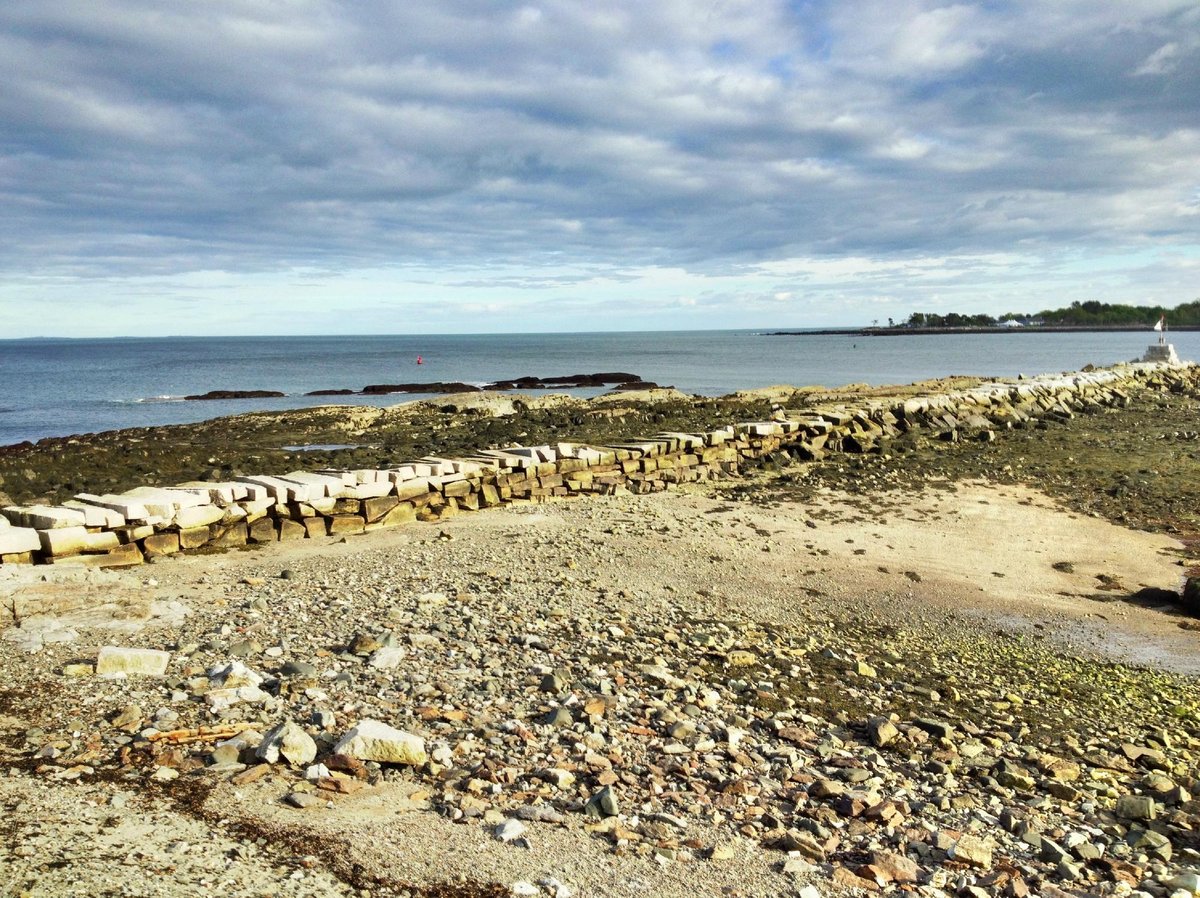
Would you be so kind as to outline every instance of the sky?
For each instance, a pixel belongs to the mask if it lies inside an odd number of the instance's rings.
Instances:
[[[906,319],[912,312],[1031,312],[1084,300],[1171,305],[1200,298],[1200,9],[1195,0],[994,0],[949,4],[910,0],[549,0],[521,5],[481,0],[203,0],[6,0],[0,6],[0,337],[149,335],[451,333],[849,326]]]

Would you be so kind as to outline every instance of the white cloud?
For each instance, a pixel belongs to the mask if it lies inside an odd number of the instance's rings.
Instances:
[[[931,0],[858,0],[825,6],[766,0],[589,4],[555,0],[491,9],[460,0],[331,4],[323,0],[225,1],[166,7],[144,0],[0,4],[0,278],[23,296],[142,297],[146,279],[164,278],[190,297],[209,289],[209,315],[229,314],[250,295],[277,309],[258,281],[310,270],[332,276],[385,271],[387,284],[437,281],[444,304],[471,296],[488,280],[505,287],[481,302],[518,309],[527,290],[569,305],[573,289],[594,296],[639,285],[684,317],[676,298],[697,298],[686,314],[735,320],[746,295],[765,307],[812,306],[811,286],[826,284],[840,309],[857,290],[901,300],[904,280],[954,279],[954,302],[990,302],[1002,294],[985,282],[1014,249],[1060,288],[1052,251],[1066,245],[1097,261],[1149,247],[1187,249],[1197,245],[1196,184],[1200,182],[1196,44],[1200,11],[1188,0],[936,3]],[[193,284],[195,272],[224,271],[236,286],[223,290]],[[3,304],[0,329],[11,334],[22,311]],[[359,302],[321,280],[327,303]],[[144,319],[131,304],[128,330]]]
[[[1148,56],[1138,68],[1134,70],[1134,74],[1142,76],[1151,75],[1164,75],[1173,72],[1179,65],[1180,48],[1176,42],[1168,42],[1160,47]]]

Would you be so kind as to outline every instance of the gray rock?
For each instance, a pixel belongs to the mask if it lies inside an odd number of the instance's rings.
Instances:
[[[1114,811],[1117,817],[1134,820],[1154,820],[1156,816],[1156,803],[1152,797],[1139,795],[1124,795],[1117,799]]]
[[[566,707],[559,707],[551,710],[540,719],[540,723],[544,725],[560,728],[570,727],[575,722],[571,713]]]
[[[890,719],[880,716],[869,718],[866,725],[868,737],[873,745],[880,747],[885,746],[894,740],[899,734],[899,730]]]
[[[584,813],[591,817],[598,818],[605,818],[619,815],[619,806],[616,794],[611,786],[605,786],[591,797],[584,807]]]
[[[285,721],[267,732],[256,750],[256,757],[268,763],[277,763],[281,757],[294,766],[302,766],[310,763],[316,758],[317,748],[315,741],[298,725],[291,721]]]

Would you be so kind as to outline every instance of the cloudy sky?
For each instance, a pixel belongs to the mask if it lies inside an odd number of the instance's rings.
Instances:
[[[203,0],[6,0],[0,6],[0,338],[36,335],[473,332],[853,325],[921,312],[1035,310],[1087,299],[1172,305],[1200,297],[1200,8],[1194,0],[1002,0],[949,4],[910,0],[548,0],[521,5],[475,0]]]

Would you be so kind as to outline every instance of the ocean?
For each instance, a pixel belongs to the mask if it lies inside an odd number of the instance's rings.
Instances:
[[[776,336],[763,331],[391,336],[326,336],[198,338],[41,339],[0,341],[0,445],[106,430],[185,423],[249,411],[286,409],[332,404],[389,405],[433,395],[311,397],[304,394],[317,389],[360,389],[367,384],[448,381],[478,384],[526,376],[546,377],[619,371],[694,394],[711,396],[776,384],[839,386],[851,383],[894,384],[958,374],[998,377],[1076,370],[1088,364],[1102,366],[1138,358],[1157,335],[1147,332],[966,334],[877,337],[819,334]],[[285,398],[186,402],[182,396],[223,389],[282,391]],[[1169,335],[1184,360],[1200,358],[1200,331]],[[601,389],[568,390],[578,395],[596,395]]]

